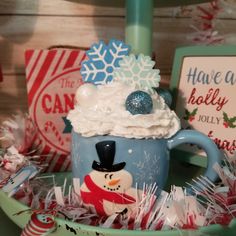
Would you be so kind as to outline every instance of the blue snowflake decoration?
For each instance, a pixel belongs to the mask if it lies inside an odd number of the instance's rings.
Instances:
[[[125,56],[120,62],[120,67],[115,68],[114,73],[114,79],[117,80],[121,80],[128,84],[136,85],[135,86],[136,89],[145,90],[149,92],[150,93],[154,93],[154,92],[153,88],[159,86],[160,76],[160,70],[158,69],[153,69],[154,65],[155,65],[155,61],[152,61],[150,57],[149,56],[145,56],[141,54],[136,57],[136,56],[132,54],[128,56]]]
[[[81,74],[84,82],[88,82],[92,83],[96,85],[110,83],[113,79],[113,74],[114,68],[119,67],[119,63],[125,56],[129,54],[130,47],[121,41],[115,40],[111,40],[107,46],[102,40],[96,44],[92,44],[91,49],[86,52],[89,59],[86,61],[82,62]]]

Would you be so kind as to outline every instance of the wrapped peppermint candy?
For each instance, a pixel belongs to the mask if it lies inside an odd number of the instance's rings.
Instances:
[[[7,148],[11,146],[15,146],[19,153],[24,154],[30,151],[37,136],[37,130],[31,118],[28,114],[24,114],[20,113],[16,115],[14,115],[8,119],[3,122],[0,127],[0,142],[3,147]]]
[[[21,234],[21,236],[34,236],[47,235],[51,232],[56,228],[56,223],[53,216],[48,214],[41,214],[33,213],[30,220],[23,230]]]
[[[6,170],[10,172],[11,173],[15,173],[18,168],[22,166],[25,162],[25,157],[21,154],[18,151],[14,146],[10,146],[2,156],[0,153],[0,167],[1,167]]]

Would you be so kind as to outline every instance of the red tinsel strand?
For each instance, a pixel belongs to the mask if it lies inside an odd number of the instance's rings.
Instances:
[[[196,230],[198,228],[195,223],[195,220],[193,215],[188,215],[187,219],[187,223],[182,226],[182,229],[189,229]]]
[[[198,44],[211,45],[220,44],[224,42],[224,38],[223,36],[219,36],[217,30],[215,30],[215,22],[217,17],[219,13],[222,9],[220,6],[220,2],[217,0],[209,3],[205,3],[192,8],[190,12],[193,20],[193,24],[191,27],[195,29],[196,32],[191,35],[190,37],[193,42]]]
[[[206,9],[201,6],[197,6],[197,9],[201,12],[199,13],[203,13],[197,16],[201,18],[201,19],[205,19],[209,21],[213,21],[211,20],[214,19],[214,13]]]

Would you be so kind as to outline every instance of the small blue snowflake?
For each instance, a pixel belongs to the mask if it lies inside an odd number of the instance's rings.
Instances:
[[[90,82],[96,85],[108,83],[112,81],[113,77],[113,71],[115,67],[119,67],[119,61],[125,56],[129,54],[130,48],[129,46],[125,44],[121,41],[115,40],[111,40],[107,46],[102,40],[96,44],[92,44],[91,49],[86,52],[89,59],[82,63],[81,74],[84,82]]]

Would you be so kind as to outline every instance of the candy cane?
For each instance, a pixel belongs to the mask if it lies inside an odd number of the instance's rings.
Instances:
[[[30,220],[23,230],[21,234],[21,236],[34,236],[47,235],[51,232],[56,228],[56,223],[54,220],[53,216],[48,214],[41,214],[33,213]]]
[[[44,126],[45,133],[46,132],[50,131],[49,130],[50,128],[56,137],[61,146],[65,145],[64,144],[64,143],[60,134],[56,127],[52,121],[47,121]]]
[[[37,131],[34,123],[32,119],[28,115],[25,119],[25,130],[24,143],[22,149],[24,150],[28,150],[28,148],[32,147],[32,146],[34,143],[36,139],[38,134],[37,135]]]

